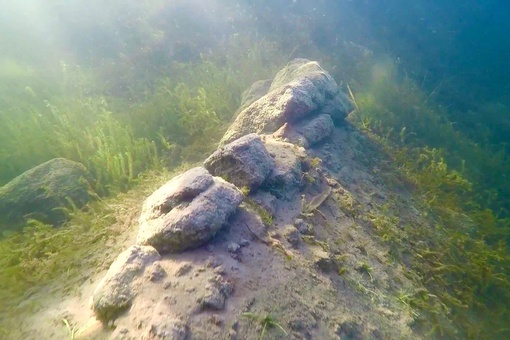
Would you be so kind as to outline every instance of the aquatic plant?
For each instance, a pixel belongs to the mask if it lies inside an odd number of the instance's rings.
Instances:
[[[264,316],[249,312],[246,312],[241,315],[243,316],[252,319],[258,322],[262,327],[262,329],[260,335],[258,339],[260,340],[264,339],[267,330],[271,328],[276,328],[280,330],[283,334],[288,335],[287,331],[277,322],[274,316],[270,313],[269,313]]]
[[[119,235],[136,227],[136,220],[144,197],[168,180],[174,173],[164,171],[145,174],[139,179],[139,183],[127,193],[123,193],[113,197],[89,203],[86,210],[71,211],[71,218],[60,229],[32,220],[24,231],[11,234],[0,240],[0,306],[0,329],[4,328],[9,329],[5,323],[16,318],[38,306],[27,303],[22,306],[18,304],[45,286],[55,286],[51,289],[59,289],[65,292],[73,291],[90,274],[107,268],[122,244],[116,240]],[[191,167],[185,165],[182,169]]]
[[[435,336],[457,336],[473,338],[484,338],[501,337],[509,332],[505,325],[510,317],[510,274],[509,234],[510,223],[502,206],[507,202],[507,194],[498,186],[504,186],[508,179],[494,179],[498,172],[508,168],[508,158],[500,152],[494,152],[471,141],[445,119],[444,108],[436,107],[410,78],[398,79],[395,72],[391,71],[383,77],[368,82],[364,88],[359,87],[354,91],[359,109],[350,115],[349,120],[368,134],[372,140],[381,145],[392,158],[391,171],[404,179],[414,189],[421,216],[429,221],[429,226],[399,226],[399,203],[393,199],[379,212],[369,217],[374,229],[389,246],[392,255],[399,260],[404,254],[410,261],[408,277],[424,287],[422,292],[400,298],[403,302],[418,311],[415,317],[417,327],[422,327]]]

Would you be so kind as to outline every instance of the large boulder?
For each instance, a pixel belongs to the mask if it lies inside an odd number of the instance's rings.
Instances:
[[[296,58],[289,62],[286,67],[279,71],[272,83],[269,92],[282,86],[297,80],[303,77],[312,79],[318,91],[317,95],[317,100],[321,103],[320,112],[325,114],[329,114],[336,123],[341,123],[350,112],[354,109],[354,105],[345,93],[341,91],[333,78],[317,62],[302,58]]]
[[[93,294],[93,310],[97,318],[105,324],[115,319],[131,306],[132,302],[136,295],[136,286],[134,283],[135,278],[142,276],[146,268],[155,261],[160,259],[159,253],[152,247],[135,245],[122,252],[112,264],[104,278],[100,281]]]
[[[227,222],[228,218],[237,208],[242,201],[244,196],[233,184],[229,183],[218,177],[212,177],[212,183],[201,186],[201,192],[194,191],[194,195],[182,195],[178,199],[175,191],[188,191],[180,188],[192,187],[197,182],[209,183],[210,181],[204,173],[205,169],[199,171],[195,168],[173,179],[151,195],[145,202],[140,219],[140,226],[136,244],[154,246],[159,252],[178,252],[198,247],[210,240],[221,228]]]
[[[257,100],[240,112],[219,143],[225,144],[249,133],[273,133],[287,122],[292,124],[312,115],[320,113],[323,108],[336,121],[342,121],[354,107],[345,94],[340,91],[334,79],[315,62],[304,59],[295,59],[277,74],[271,85],[268,94]]]
[[[89,182],[91,178],[84,165],[62,158],[56,158],[27,171],[0,188],[0,230],[14,230],[19,229],[26,225],[28,219],[36,219],[41,222],[57,226],[66,220],[66,215],[62,208],[68,207],[72,204],[79,208],[85,205],[90,199],[89,190],[90,186]]]
[[[249,134],[238,139],[220,148],[204,161],[204,166],[212,174],[223,178],[240,188],[247,187],[253,192],[261,185],[274,167],[274,162],[264,145],[259,135],[255,134]]]

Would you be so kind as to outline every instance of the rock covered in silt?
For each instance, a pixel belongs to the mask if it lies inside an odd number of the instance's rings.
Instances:
[[[274,167],[274,162],[258,134],[249,134],[238,139],[220,148],[204,161],[204,165],[209,171],[213,175],[221,177],[241,188],[246,187],[254,191],[260,186]]]
[[[290,143],[279,141],[272,139],[267,139],[265,143],[266,147],[273,157],[275,161],[275,167],[267,179],[264,186],[270,192],[278,198],[283,198],[291,196],[299,190],[301,185],[302,171],[302,161],[307,154],[303,148]]]
[[[145,201],[140,220],[140,225],[136,244],[145,245],[151,245],[161,252],[178,252],[198,247],[210,240],[221,228],[243,200],[243,195],[238,188],[218,177],[210,177],[203,171],[196,168],[188,171],[172,180],[159,189]],[[185,195],[176,200],[174,193],[184,191],[176,188],[192,187],[194,182],[200,190],[193,191],[193,195]]]
[[[308,144],[305,148],[312,146],[321,142],[329,137],[332,133],[334,128],[334,124],[332,119],[330,115],[326,114],[321,114],[316,117],[302,125],[297,128],[297,131],[304,136]]]
[[[120,254],[110,267],[107,273],[95,289],[93,296],[93,310],[97,318],[104,323],[114,320],[127,309],[131,306],[132,302],[136,295],[136,289],[133,283],[135,278],[142,276],[146,268],[154,262],[160,259],[160,255],[153,247],[147,246],[140,246],[134,245],[129,248]]]

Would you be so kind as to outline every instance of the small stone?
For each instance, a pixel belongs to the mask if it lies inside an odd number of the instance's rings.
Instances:
[[[328,253],[322,250],[315,250],[313,255],[314,263],[320,270],[326,273],[330,272],[334,269],[334,264],[330,257]]]
[[[252,192],[256,191],[258,187],[262,184],[275,166],[274,162],[263,143],[259,135],[252,133],[239,138],[221,147],[204,161],[204,167],[212,174],[223,178],[240,188],[246,187]]]
[[[201,300],[201,305],[202,309],[222,310],[224,308],[226,299],[224,295],[219,292],[219,290],[214,290],[206,296]]]
[[[151,321],[150,325],[142,336],[142,339],[158,339],[165,340],[163,339],[184,340],[189,338],[189,327],[184,321],[169,318],[167,315],[159,315],[154,317]]]
[[[239,245],[242,247],[246,247],[250,245],[250,242],[246,239],[242,238],[244,239],[241,239]]]
[[[231,253],[236,253],[241,247],[240,245],[234,242],[232,242],[227,246],[226,250]]]
[[[329,177],[325,177],[327,184],[333,188],[338,188],[340,185],[338,181],[334,179]]]
[[[220,276],[217,276],[210,280],[211,282],[207,288],[210,292],[206,296],[199,301],[202,309],[207,310],[221,310],[224,308],[226,300],[233,292],[233,284],[229,281],[224,279]]]
[[[355,340],[362,339],[364,338],[362,330],[363,329],[362,325],[359,324],[355,322],[349,322],[349,321],[341,324],[337,326],[336,334],[341,338],[344,339],[351,339]]]
[[[222,265],[222,261],[218,258],[216,257],[212,257],[207,261],[206,266],[209,268],[214,268],[218,267]]]
[[[280,233],[276,231],[273,231],[269,233],[270,237],[278,240],[281,239],[281,235]]]
[[[289,225],[285,227],[284,234],[287,241],[295,248],[296,248],[300,245],[301,241],[301,237],[299,231],[294,226],[290,225]]]
[[[134,279],[145,274],[144,271],[153,263],[160,259],[160,255],[153,247],[147,246],[132,246],[120,254],[110,267],[107,273],[96,288],[93,294],[93,309],[96,317],[106,325],[114,320],[124,312],[129,309],[133,300],[137,294],[137,285],[133,284]]]
[[[306,235],[314,235],[314,228],[301,219],[296,219],[294,225],[301,234]]]
[[[153,282],[157,282],[167,276],[166,272],[162,267],[159,261],[157,261],[152,264],[148,270],[148,276],[150,281]]]
[[[191,264],[187,263],[185,264],[184,264],[179,268],[175,274],[177,277],[183,276],[187,274],[191,271],[193,267]]]

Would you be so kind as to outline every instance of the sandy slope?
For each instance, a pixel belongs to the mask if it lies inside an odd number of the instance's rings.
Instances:
[[[388,175],[382,176],[387,160],[359,133],[348,127],[336,128],[331,139],[309,152],[309,156],[322,158],[322,165],[303,175],[307,184],[302,192],[287,200],[278,200],[274,223],[265,234],[254,233],[260,226],[260,220],[246,208],[240,208],[227,227],[207,246],[181,254],[164,256],[160,263],[166,275],[158,280],[151,281],[149,277],[142,278],[139,293],[130,311],[116,320],[114,329],[103,329],[93,316],[90,306],[90,298],[95,287],[104,274],[104,270],[91,275],[83,273],[83,284],[66,295],[61,293],[66,283],[62,282],[51,294],[41,293],[32,297],[44,306],[18,325],[19,331],[12,334],[12,339],[70,339],[69,335],[61,319],[65,318],[78,329],[77,339],[140,339],[151,326],[163,327],[170,320],[185,322],[189,327],[191,339],[258,339],[264,326],[257,319],[270,315],[288,334],[275,327],[267,329],[265,339],[347,339],[420,338],[411,330],[412,312],[396,298],[397,292],[413,285],[404,277],[405,268],[392,260],[383,242],[379,240],[366,218],[369,213],[381,213],[383,204],[390,198],[401,203],[407,213],[401,219],[416,220],[409,195],[402,187],[397,188],[387,183]],[[234,289],[222,310],[204,309],[200,303],[210,292],[210,284],[230,283]],[[312,216],[301,216],[301,193],[309,200],[322,192],[329,185],[333,192]],[[301,240],[295,248],[288,242],[286,236],[296,218],[303,218],[314,230],[314,236],[301,235]],[[119,250],[133,244],[137,225],[135,217],[115,245]],[[240,243],[244,238],[250,244],[233,253],[226,250],[231,242]],[[139,213],[136,207],[131,214]],[[103,259],[105,254],[95,254]]]

